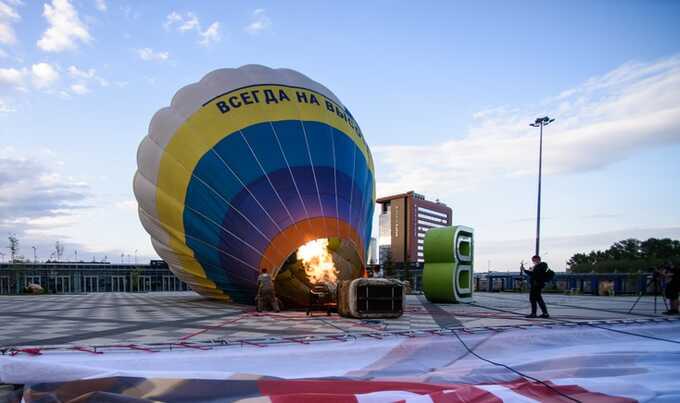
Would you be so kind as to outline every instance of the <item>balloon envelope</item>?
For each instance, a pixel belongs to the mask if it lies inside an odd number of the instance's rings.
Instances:
[[[297,248],[309,241],[321,238],[337,238],[364,262],[370,237],[375,195],[373,161],[361,130],[349,111],[330,90],[294,70],[249,65],[236,69],[222,69],[211,72],[200,81],[178,90],[170,106],[156,113],[138,151],[138,169],[134,181],[134,191],[139,204],[139,218],[150,235],[154,247],[175,274],[197,292],[210,297],[231,299],[243,303],[253,303],[259,271],[264,268],[275,274]]]

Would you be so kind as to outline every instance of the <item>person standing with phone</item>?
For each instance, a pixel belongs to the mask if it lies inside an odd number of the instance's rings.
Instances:
[[[533,267],[530,269],[525,269],[522,264],[521,270],[529,276],[531,313],[525,317],[530,318],[537,318],[537,305],[540,306],[542,313],[539,318],[548,318],[550,317],[545,303],[542,297],[542,290],[545,285],[547,274],[549,270],[548,265],[544,262],[542,262],[540,256],[532,256]]]

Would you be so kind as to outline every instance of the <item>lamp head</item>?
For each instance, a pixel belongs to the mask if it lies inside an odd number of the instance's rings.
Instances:
[[[547,116],[542,117],[536,118],[535,122],[530,124],[530,126],[535,127],[545,126],[551,123],[555,120],[554,118],[550,118]]]

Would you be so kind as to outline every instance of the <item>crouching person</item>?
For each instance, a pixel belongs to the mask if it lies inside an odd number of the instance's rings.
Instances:
[[[257,311],[261,312],[264,310],[272,310],[276,312],[280,311],[274,287],[273,281],[266,268],[262,268],[257,283],[258,284],[256,300],[257,304]]]

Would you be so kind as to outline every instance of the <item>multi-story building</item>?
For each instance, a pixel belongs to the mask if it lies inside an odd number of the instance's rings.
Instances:
[[[162,291],[184,291],[189,289],[186,284],[174,276],[165,261],[159,260],[153,260],[148,264],[112,264],[104,262],[40,262],[0,263],[0,294],[20,294],[28,284],[36,284],[42,287],[46,293],[78,293],[101,292],[139,292]]]
[[[377,239],[373,237],[371,237],[369,243],[369,245],[367,257],[367,264],[369,265],[373,265],[378,264],[377,247]]]
[[[397,263],[424,262],[423,247],[425,235],[429,229],[448,226],[452,225],[452,209],[440,201],[427,201],[423,195],[410,191],[406,193],[379,198],[375,201],[381,205],[379,220],[379,234],[378,243],[380,263],[392,262]]]

